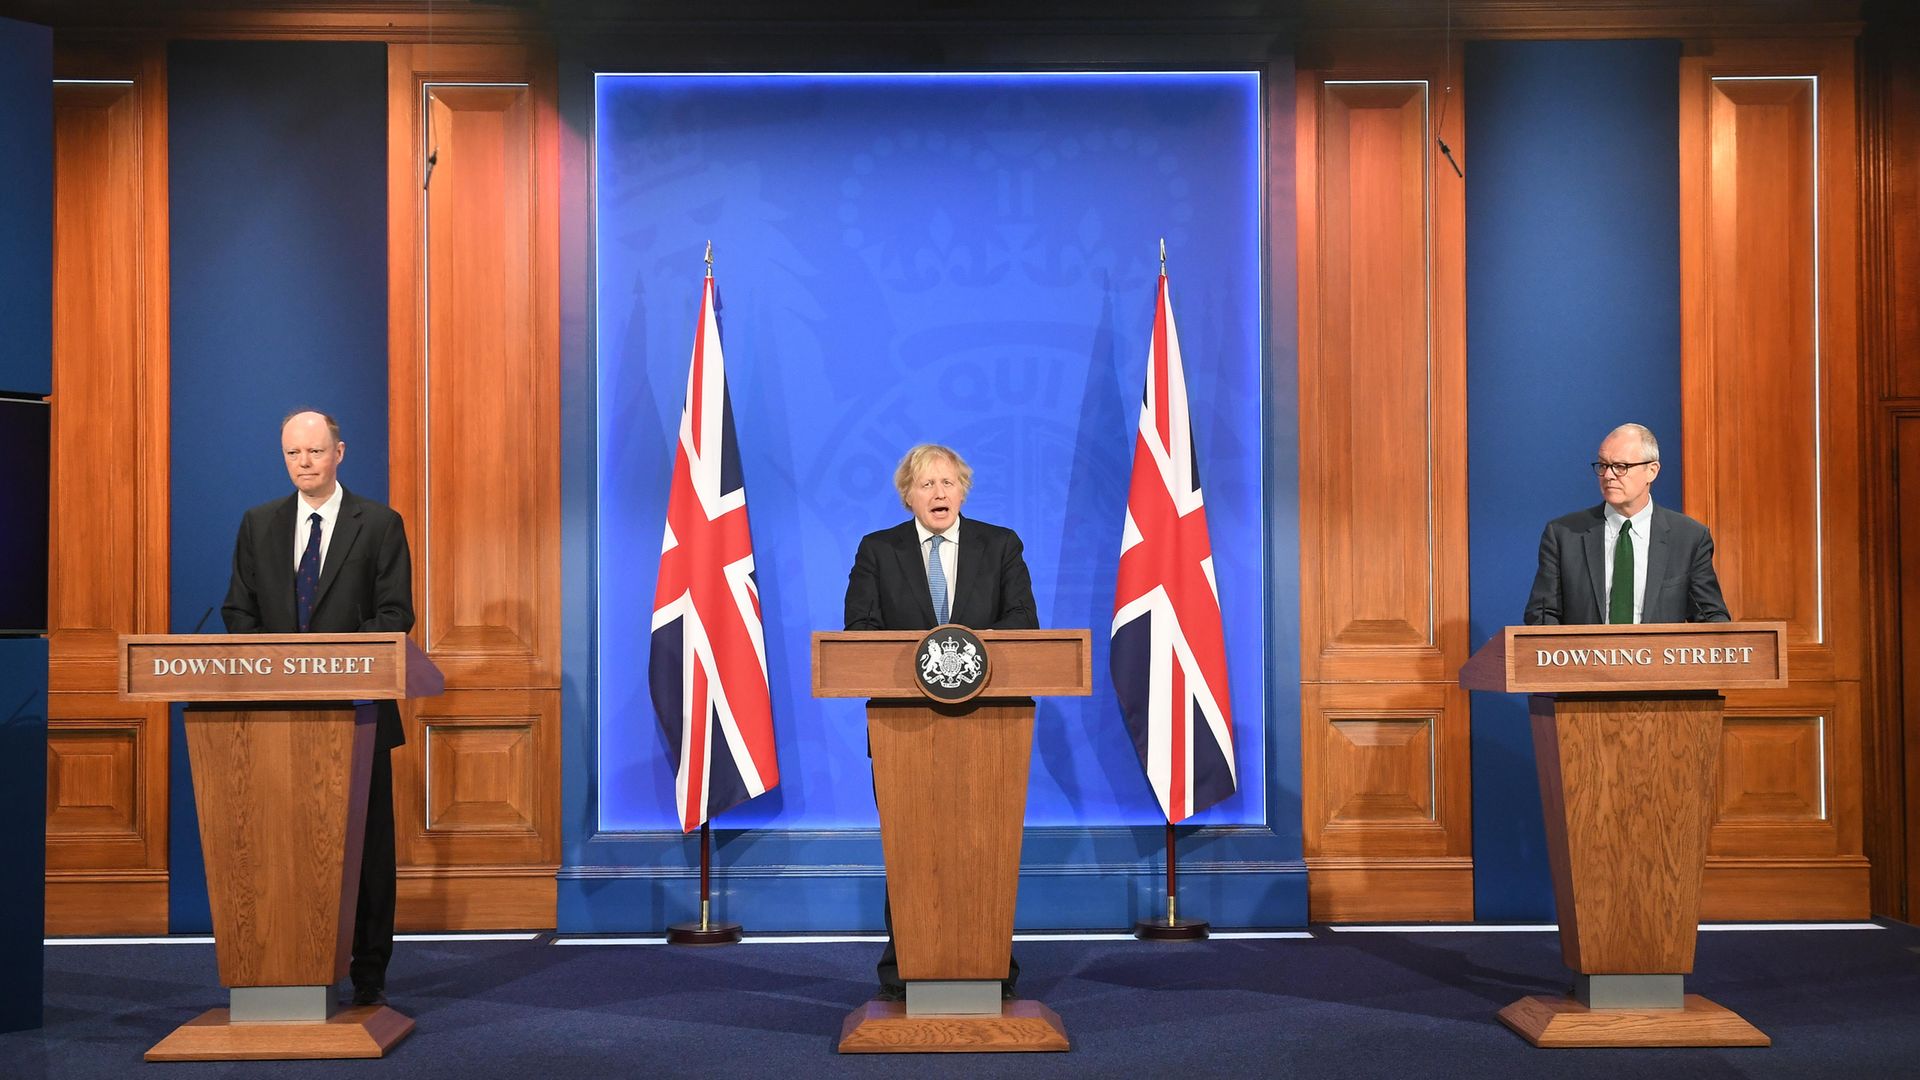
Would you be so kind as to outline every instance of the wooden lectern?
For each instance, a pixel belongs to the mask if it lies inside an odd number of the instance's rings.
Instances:
[[[1500,1011],[1500,1020],[1536,1046],[1768,1046],[1769,1038],[1730,1010],[1683,990],[1683,976],[1693,968],[1705,858],[1719,782],[1724,689],[1787,686],[1785,623],[1748,623],[1509,627],[1479,650],[1459,672],[1462,688],[1531,694],[1532,728],[1564,961],[1577,975],[1572,996],[1528,996]]]
[[[230,988],[230,1008],[214,1008],[175,1030],[145,1054],[148,1061],[379,1057],[413,1029],[413,1021],[387,1006],[333,1008],[333,986],[348,974],[378,700],[437,695],[445,686],[439,671],[407,636],[398,632],[288,635],[131,635],[120,638],[119,685],[125,700],[188,701],[185,722],[221,982]]]
[[[1089,630],[978,631],[988,657],[984,686],[963,703],[947,704],[926,697],[916,673],[918,648],[928,631],[820,632],[812,638],[813,693],[817,697],[867,697],[869,742],[900,973],[907,987],[907,1002],[869,1002],[847,1016],[839,1045],[840,1052],[958,1052],[1067,1050],[1069,1042],[1057,1014],[1035,1000],[1000,1001],[1000,984],[1009,967],[1036,696],[1084,696],[1091,693]]]

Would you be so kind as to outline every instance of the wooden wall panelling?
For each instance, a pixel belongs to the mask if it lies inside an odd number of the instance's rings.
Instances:
[[[1739,814],[1784,795],[1728,788],[1719,805],[1736,816],[1715,823],[1702,916],[1709,918],[1828,918],[1868,914],[1868,878],[1863,846],[1861,717],[1867,618],[1863,604],[1861,361],[1858,347],[1856,134],[1852,42],[1812,41],[1719,41],[1681,60],[1682,378],[1687,510],[1713,527],[1721,582],[1735,618],[1784,620],[1789,628],[1791,688],[1733,697],[1726,729],[1724,763],[1750,762],[1778,775],[1826,776],[1829,812],[1823,820],[1758,823]],[[1763,752],[1756,742],[1760,717],[1823,717],[1824,738],[1773,739]],[[1739,772],[1722,780],[1764,785],[1773,781]]]
[[[55,93],[54,305],[50,584],[47,930],[50,934],[164,932],[167,925],[168,807],[168,707],[120,702],[115,692],[115,646],[118,634],[163,632],[168,620],[168,352],[169,330],[165,47],[154,45],[58,49],[56,79]]]
[[[1296,96],[1299,272],[1302,589],[1303,821],[1312,919],[1471,919],[1472,911],[1468,700],[1454,676],[1468,655],[1465,436],[1463,186],[1433,146],[1445,86],[1452,85],[1447,137],[1458,155],[1465,152],[1460,72],[1443,72],[1439,50],[1404,51],[1377,44],[1339,43],[1304,48]]]
[[[407,521],[415,557],[417,636],[447,676],[448,695],[409,710],[409,746],[395,757],[397,814],[402,870],[400,922],[411,927],[553,926],[559,853],[559,713],[560,643],[557,122],[552,60],[537,50],[519,46],[393,45],[389,50],[390,396],[393,500]],[[425,156],[430,144],[438,153],[428,186]]]

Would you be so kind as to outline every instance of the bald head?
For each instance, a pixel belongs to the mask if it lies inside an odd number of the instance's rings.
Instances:
[[[339,437],[339,427],[332,417],[314,410],[292,412],[283,422],[281,433],[282,450],[290,478],[308,505],[319,506],[334,494],[337,470],[344,455],[345,444]]]

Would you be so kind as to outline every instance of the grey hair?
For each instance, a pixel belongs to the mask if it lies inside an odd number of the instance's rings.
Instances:
[[[1622,434],[1633,434],[1639,438],[1643,446],[1642,455],[1646,460],[1656,462],[1660,460],[1659,443],[1653,432],[1645,425],[1629,422],[1620,425],[1608,433],[1607,440]]]

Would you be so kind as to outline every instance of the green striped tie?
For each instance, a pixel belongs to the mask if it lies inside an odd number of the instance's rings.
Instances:
[[[1608,622],[1612,624],[1630,624],[1634,622],[1634,550],[1630,521],[1623,521],[1615,546],[1609,603]]]

